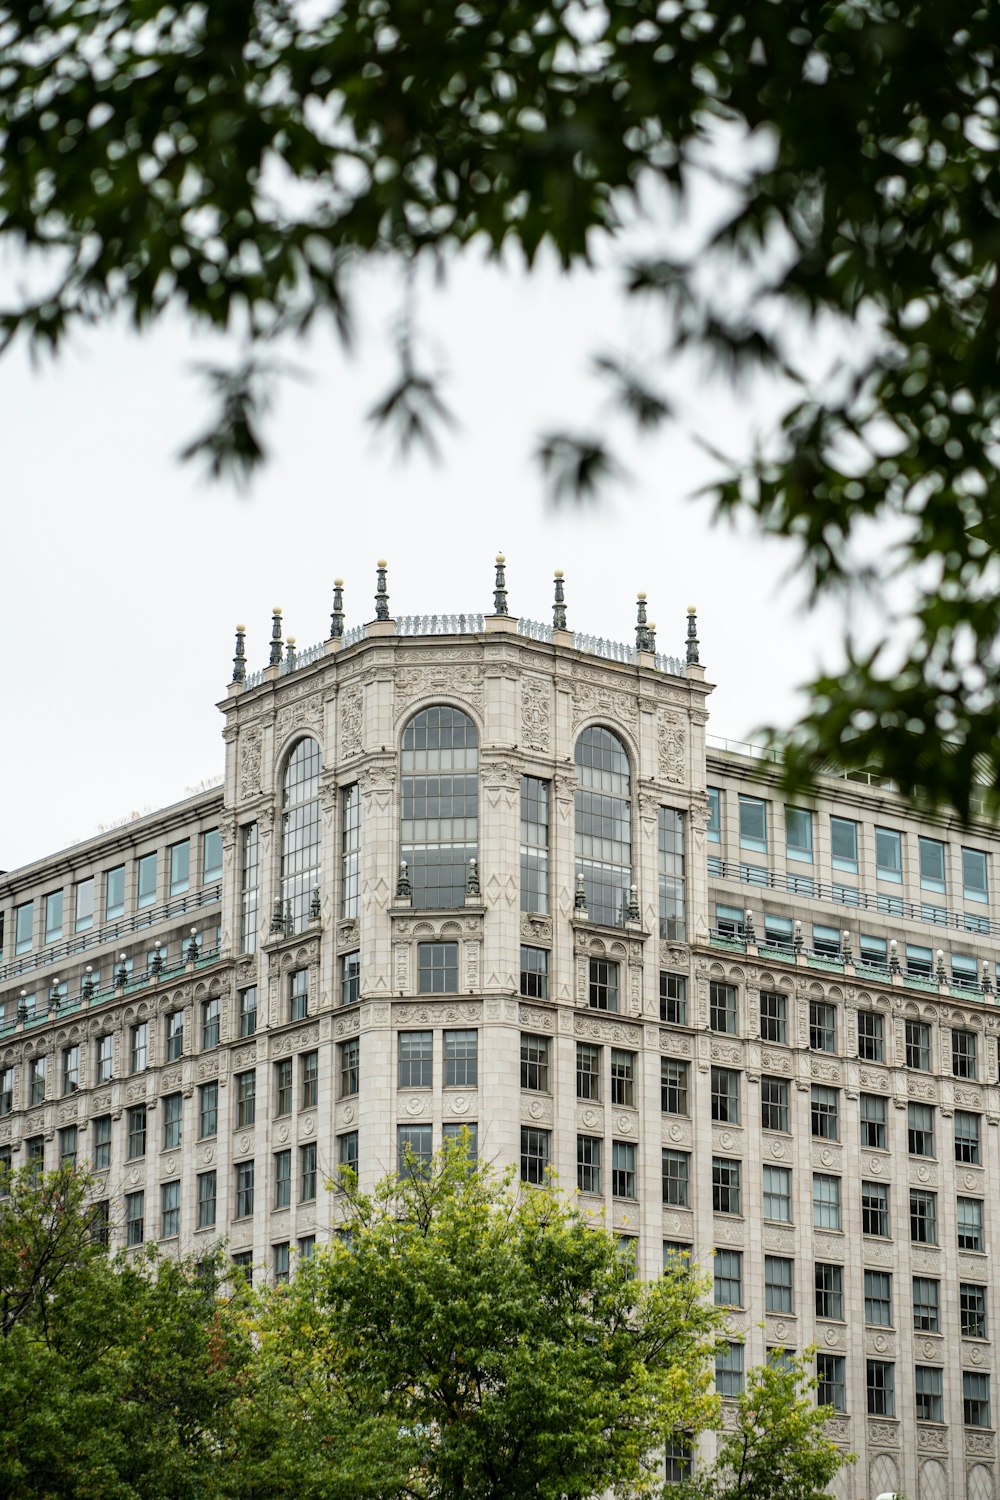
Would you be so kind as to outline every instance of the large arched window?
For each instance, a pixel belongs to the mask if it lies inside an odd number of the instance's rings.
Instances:
[[[623,926],[626,918],[631,880],[631,815],[629,758],[620,739],[606,728],[595,726],[583,730],[576,743],[575,758],[579,780],[575,801],[577,869],[583,874],[589,917],[604,925]]]
[[[477,856],[477,804],[478,735],[474,723],[458,709],[441,705],[424,709],[411,719],[403,733],[401,765],[402,793],[401,858],[407,863],[414,908],[455,908],[464,905],[470,860]]]
[[[293,932],[307,926],[313,891],[320,886],[321,846],[321,812],[319,798],[319,780],[322,764],[319,746],[312,738],[303,738],[294,745],[287,761],[283,780],[281,868],[281,895],[284,915],[291,916]]]

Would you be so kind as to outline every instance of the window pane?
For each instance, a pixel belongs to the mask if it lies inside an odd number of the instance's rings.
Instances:
[[[401,763],[401,859],[406,862],[414,908],[435,909],[464,907],[470,862],[476,858],[478,846],[478,734],[470,718],[455,707],[440,705],[424,709],[410,720],[403,733]]]
[[[587,910],[592,921],[611,926],[624,926],[632,877],[631,827],[631,777],[628,756],[619,738],[604,727],[593,726],[584,730],[577,739],[575,750],[578,784],[575,799],[576,870],[583,875]]]

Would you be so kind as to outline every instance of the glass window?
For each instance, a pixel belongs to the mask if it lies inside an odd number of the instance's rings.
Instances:
[[[662,970],[659,975],[660,1009],[660,1020],[668,1024],[686,1025],[686,976]]]
[[[809,1008],[809,1044],[811,1049],[827,1052],[836,1052],[836,1009],[834,1005],[826,1002],[810,1001]]]
[[[951,956],[952,970],[952,983],[960,988],[979,989],[979,981],[976,960],[973,955],[967,955],[953,952]]]
[[[199,1138],[203,1139],[213,1137],[217,1134],[218,1120],[218,1083],[214,1081],[200,1085],[199,1090]]]
[[[290,1246],[288,1242],[274,1244],[272,1248],[273,1264],[273,1278],[276,1285],[287,1284],[290,1278]]]
[[[154,852],[139,859],[137,863],[137,907],[142,908],[151,906],[156,902],[157,886],[157,854]]]
[[[763,1169],[763,1215],[765,1219],[786,1222],[791,1222],[791,1171],[787,1168],[765,1165]]]
[[[254,1035],[257,1027],[257,986],[251,986],[239,991],[239,1037],[244,1038]]]
[[[520,949],[520,993],[528,998],[547,999],[549,994],[548,981],[549,950],[522,945]]]
[[[458,989],[458,944],[454,942],[418,943],[418,973],[419,977],[418,992],[422,994],[456,993]]]
[[[659,933],[660,939],[684,941],[686,936],[685,915],[685,846],[683,813],[662,807],[658,811],[658,867]]]
[[[740,1075],[738,1071],[721,1067],[711,1066],[711,1115],[713,1120],[721,1123],[740,1124]]]
[[[78,1128],[75,1124],[59,1129],[59,1160],[61,1165],[75,1168],[77,1162],[78,1146]]]
[[[932,972],[932,950],[928,947],[908,943],[905,950],[907,974],[916,977],[930,977]]]
[[[256,1082],[256,1070],[248,1070],[235,1076],[237,1108],[237,1127],[243,1128],[253,1125],[255,1120]]]
[[[895,883],[902,883],[902,835],[897,831],[876,827],[875,832],[876,854],[876,868],[877,880]]]
[[[321,811],[319,785],[322,763],[320,748],[316,741],[308,737],[299,740],[291,750],[285,769],[282,785],[281,898],[283,912],[291,917],[292,931],[300,931],[309,924],[313,893],[321,885]]]
[[[980,1114],[960,1110],[956,1110],[954,1117],[954,1139],[955,1161],[976,1165],[981,1164],[980,1136]]]
[[[665,1482],[669,1484],[681,1484],[690,1479],[693,1469],[692,1451],[693,1447],[692,1439],[684,1433],[673,1433],[667,1442],[665,1457]]]
[[[591,1008],[617,1013],[619,1006],[619,965],[614,962],[591,958],[589,962],[589,1004]]]
[[[722,1214],[741,1214],[741,1163],[737,1160],[712,1157],[712,1181],[713,1211]]]
[[[760,991],[760,1035],[762,1040],[782,1044],[787,1044],[787,997],[781,993],[769,991]]]
[[[62,1091],[63,1095],[74,1093],[78,1090],[79,1082],[80,1049],[77,1043],[63,1049],[62,1058]]]
[[[816,1138],[837,1141],[839,1137],[839,1089],[814,1084],[811,1088],[811,1133]]]
[[[161,1184],[161,1218],[160,1237],[165,1239],[178,1236],[180,1232],[180,1181],[174,1181]]]
[[[219,1045],[220,1037],[220,1000],[216,997],[202,1002],[202,1049],[209,1049]]]
[[[338,1163],[340,1168],[350,1170],[356,1177],[358,1173],[359,1155],[359,1137],[357,1131],[351,1131],[338,1136]]]
[[[712,980],[709,987],[710,1011],[710,1027],[714,1031],[726,1034],[737,1034],[737,990],[736,986]]]
[[[868,1359],[866,1363],[866,1394],[868,1415],[892,1418],[895,1414],[894,1391],[894,1364],[885,1361]]]
[[[95,884],[93,876],[76,884],[74,891],[75,931],[79,932],[90,929],[93,925],[95,905]]]
[[[760,1084],[761,1094],[761,1124],[763,1129],[789,1132],[789,1084],[787,1080],[767,1075],[762,1075]]]
[[[125,866],[121,865],[107,871],[105,877],[105,917],[107,921],[125,914]],[[155,862],[154,864],[154,888],[155,886]]]
[[[289,1021],[294,1022],[306,1019],[308,1015],[309,993],[309,971],[305,969],[297,969],[290,974],[288,980],[289,1012]]]
[[[576,1048],[577,1098],[599,1101],[602,1097],[601,1082],[601,1070],[602,1048],[596,1045],[578,1042]]]
[[[708,841],[717,843],[721,842],[721,794],[720,789],[708,786],[707,791],[708,821],[707,834]]]
[[[742,941],[745,937],[744,916],[744,909],[721,903],[716,903],[715,911],[716,917],[716,930],[720,935],[738,938]],[[752,868],[748,866],[743,868]]]
[[[821,1319],[843,1321],[843,1271],[841,1266],[832,1264],[816,1262],[814,1269],[816,1316]]]
[[[300,1059],[300,1091],[301,1105],[302,1109],[315,1109],[318,1104],[318,1052],[312,1051],[301,1054]]]
[[[617,1198],[636,1199],[635,1167],[636,1145],[632,1143],[615,1140],[612,1144],[612,1194]]]
[[[178,1061],[183,1055],[183,1033],[184,1013],[181,1009],[168,1013],[165,1019],[165,1048],[167,1061]]]
[[[924,1071],[931,1071],[931,1061],[930,1026],[924,1023],[908,1020],[905,1024],[905,1061],[908,1068]]]
[[[33,946],[34,903],[30,901],[15,907],[15,953],[19,954],[30,951]]]
[[[95,1171],[106,1170],[111,1167],[112,1131],[112,1118],[109,1114],[98,1118],[93,1121],[93,1167]]]
[[[936,1193],[911,1188],[909,1193],[910,1205],[910,1233],[912,1243],[937,1245],[936,1211],[937,1201]]]
[[[402,800],[401,857],[407,864],[414,909],[447,909],[464,907],[470,861],[476,858],[478,843],[478,733],[470,718],[455,707],[440,705],[422,710],[411,719],[403,732],[401,762]]]
[[[841,1181],[839,1177],[826,1174],[813,1173],[813,1223],[815,1228],[841,1230]]]
[[[429,1031],[401,1031],[398,1035],[398,1084],[400,1088],[431,1088],[433,1081],[433,1033]]]
[[[360,1001],[360,951],[355,951],[341,956],[341,1004],[347,1005]]]
[[[858,1011],[858,1056],[866,1061],[884,1062],[884,1018],[880,1013],[868,1011]]]
[[[919,854],[920,884],[923,889],[944,893],[946,889],[946,875],[945,846],[943,842],[923,837],[919,837],[918,842]]]
[[[932,1106],[911,1102],[908,1106],[908,1150],[910,1155],[934,1157],[934,1110]]]
[[[0,1117],[8,1116],[12,1111],[14,1080],[14,1069],[12,1065],[0,1069]]]
[[[610,926],[624,926],[631,882],[631,780],[628,756],[619,738],[607,728],[594,726],[584,729],[577,740],[575,750],[578,784],[575,800],[576,854],[577,870],[583,874],[588,913],[592,921]]]
[[[62,937],[63,929],[63,892],[60,890],[47,895],[44,900],[45,926],[45,940],[46,944],[56,941]]]
[[[181,1144],[182,1136],[182,1120],[183,1098],[181,1092],[176,1092],[163,1098],[163,1148],[166,1150],[178,1148]]]
[[[740,848],[763,852],[767,851],[767,803],[760,798],[738,795],[739,814]]]
[[[943,1415],[942,1382],[942,1373],[940,1369],[932,1367],[915,1366],[915,1416],[918,1421],[941,1422]]]
[[[662,1198],[665,1205],[685,1208],[689,1206],[690,1153],[663,1149],[661,1154],[662,1160]]]
[[[314,1142],[299,1147],[299,1179],[300,1185],[299,1202],[307,1202],[315,1200],[317,1189],[317,1148]]]
[[[858,873],[858,822],[837,817],[830,817],[831,833],[831,847],[832,865],[834,869],[854,873]]]
[[[601,1158],[602,1142],[599,1138],[577,1135],[577,1187],[580,1192],[601,1193]]]
[[[549,906],[549,782],[526,775],[521,779],[520,794],[520,909],[525,912],[548,913]]]
[[[133,1025],[130,1029],[130,1071],[134,1073],[144,1070],[148,1065],[148,1051],[149,1023],[141,1022]]]
[[[357,918],[360,914],[360,871],[361,839],[360,835],[361,805],[359,784],[355,783],[341,790],[342,827],[341,916],[345,919]]]
[[[778,1314],[791,1314],[794,1310],[793,1302],[794,1268],[792,1260],[787,1258],[765,1255],[765,1311]]]
[[[522,1034],[520,1041],[520,1088],[549,1093],[549,1043],[546,1037],[527,1034]]]
[[[863,1149],[887,1149],[887,1100],[881,1096],[866,1094],[860,1094],[860,1128],[861,1144]]]
[[[967,1371],[963,1373],[963,1424],[968,1427],[991,1427],[991,1417],[989,1375],[985,1373]]]
[[[252,1216],[254,1209],[254,1188],[255,1166],[254,1160],[235,1163],[235,1218],[243,1218]]]
[[[792,918],[765,912],[764,919],[765,946],[777,948],[787,953],[794,952],[794,934]]]
[[[169,850],[170,892],[171,896],[182,894],[189,889],[190,881],[190,840],[185,840],[171,846]]]
[[[785,811],[786,841],[786,854],[789,859],[809,863],[813,863],[813,837],[812,814],[808,810],[786,806]]]
[[[286,1058],[274,1064],[275,1090],[275,1116],[279,1117],[290,1114],[292,1109],[293,1095],[293,1066],[291,1058]]]
[[[976,1080],[978,1076],[977,1057],[977,1039],[975,1033],[954,1029],[951,1034],[952,1040],[952,1070],[955,1077],[970,1080]]]
[[[444,1087],[476,1088],[478,1084],[478,1032],[474,1030],[444,1030],[443,1035],[444,1059]]]
[[[983,1225],[983,1205],[981,1200],[963,1197],[958,1197],[956,1207],[957,1241],[959,1250],[980,1252],[984,1250]]]
[[[742,1344],[729,1343],[721,1346],[716,1353],[716,1371],[715,1380],[717,1393],[724,1398],[735,1398],[742,1394],[744,1386],[744,1349]]]
[[[143,1157],[146,1153],[147,1129],[147,1114],[145,1105],[138,1105],[128,1109],[126,1113],[127,1137],[127,1156],[129,1160]]]
[[[940,1331],[939,1320],[939,1282],[935,1279],[920,1277],[912,1277],[912,1294],[913,1326],[915,1330],[936,1333]]]
[[[611,1087],[610,1096],[612,1105],[635,1106],[635,1054],[630,1051],[611,1049]]]
[[[351,1097],[359,1092],[360,1038],[352,1037],[338,1045],[339,1053],[340,1088],[339,1098]],[[404,1065],[406,1069],[406,1076],[422,1077],[418,1046],[412,1039],[426,1037],[428,1047],[427,1076],[430,1076],[429,1050],[432,1033],[400,1033],[400,1080],[404,1078]]]
[[[965,900],[980,903],[987,903],[988,897],[987,856],[985,852],[966,848],[962,848],[963,891]]]
[[[222,875],[223,853],[221,836],[219,828],[205,830],[202,835],[202,882],[206,884],[219,880]]]
[[[890,1273],[865,1269],[864,1275],[864,1291],[865,1323],[870,1326],[889,1327],[893,1326],[892,1307],[892,1279]]]
[[[214,1228],[216,1223],[216,1187],[217,1181],[216,1172],[214,1170],[197,1175],[197,1229]]]
[[[727,1306],[742,1306],[742,1252],[720,1249],[716,1249],[713,1263],[714,1301],[716,1305]]]
[[[886,969],[888,960],[886,939],[862,933],[859,936],[859,952],[861,965],[875,968]]]
[[[241,952],[248,954],[257,950],[259,871],[259,838],[258,825],[255,821],[240,828],[241,848]]]
[[[144,1191],[139,1191],[125,1195],[125,1245],[130,1248],[140,1246],[144,1243]]]
[[[520,1134],[520,1175],[522,1181],[538,1185],[544,1183],[549,1166],[550,1156],[550,1131],[521,1126]]]
[[[977,1284],[961,1283],[959,1291],[960,1328],[962,1336],[980,1339],[987,1338],[986,1307],[986,1287]]]
[[[688,1100],[688,1063],[661,1056],[661,1109],[663,1113],[685,1116],[689,1113]]]
[[[844,1357],[820,1352],[816,1355],[817,1404],[821,1406],[830,1406],[836,1411],[841,1412],[846,1411],[846,1397],[845,1374],[846,1362]]]

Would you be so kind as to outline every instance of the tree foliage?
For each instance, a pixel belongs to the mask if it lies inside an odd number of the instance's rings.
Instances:
[[[799,784],[827,762],[882,771],[910,795],[968,810],[972,777],[1000,790],[996,536],[1000,425],[997,152],[1000,137],[995,14],[983,0],[803,0],[758,6],[724,0],[263,0],[253,3],[141,0],[0,3],[0,239],[43,254],[48,281],[0,310],[0,336],[58,348],[71,326],[123,307],[140,327],[175,306],[199,324],[241,332],[252,348],[326,319],[351,339],[353,271],[374,256],[439,263],[478,244],[497,257],[514,248],[532,266],[544,246],[567,268],[621,251],[624,290],[661,311],[663,332],[652,378],[614,351],[602,351],[597,366],[639,432],[673,419],[664,379],[679,353],[703,355],[723,380],[762,372],[784,396],[783,416],[748,455],[716,453],[715,506],[795,542],[800,570],[818,594],[860,582],[855,542],[870,521],[889,522],[892,539],[879,571],[905,579],[913,605],[897,656],[848,650],[846,670],[815,685],[813,706],[785,749],[789,784]],[[189,446],[216,470],[249,471],[264,453],[260,422],[273,366],[253,352],[235,370],[209,372],[221,408],[216,424]],[[372,411],[407,443],[430,440],[447,415],[433,371],[420,364],[410,296],[405,294],[398,378]],[[621,470],[603,430],[546,433],[537,454],[554,492],[589,493]],[[624,228],[657,195],[670,204],[655,253],[630,257]],[[685,252],[676,233],[707,179],[722,187],[725,207]]]

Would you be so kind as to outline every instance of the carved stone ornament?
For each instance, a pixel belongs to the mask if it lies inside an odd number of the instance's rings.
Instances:
[[[362,753],[364,748],[363,723],[363,689],[360,683],[353,683],[343,689],[339,698],[340,744],[341,759],[347,760]]]
[[[324,713],[322,696],[317,692],[296,701],[286,701],[277,711],[275,719],[275,740],[279,746],[292,730],[310,730],[318,734],[322,734]]]
[[[482,717],[484,692],[482,667],[477,665],[460,665],[440,661],[430,665],[419,667],[399,667],[396,672],[395,685],[394,712],[397,720],[418,700],[437,697],[449,701],[457,700],[471,705]]]
[[[676,784],[683,783],[686,778],[687,726],[683,716],[669,709],[660,707],[657,714],[657,762],[659,775],[662,780]]]
[[[260,794],[261,786],[262,741],[260,728],[253,726],[241,732],[239,744],[239,791],[241,799]]]
[[[613,691],[605,685],[591,684],[587,682],[573,682],[573,731],[585,720],[610,719],[635,735],[638,715],[634,695]]]
[[[521,742],[524,749],[545,753],[549,751],[551,732],[551,705],[552,689],[550,683],[545,679],[526,675],[521,680]]]

